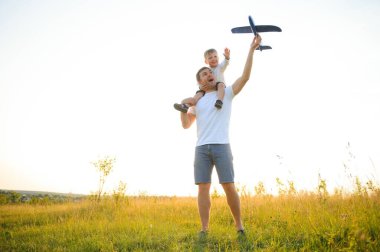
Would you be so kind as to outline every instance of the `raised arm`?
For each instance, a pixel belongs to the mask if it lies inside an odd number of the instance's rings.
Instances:
[[[247,58],[242,75],[242,76],[237,79],[232,86],[233,92],[236,95],[241,91],[250,78],[253,61],[253,56],[255,49],[259,46],[261,42],[261,38],[259,34],[257,34],[254,38],[250,46],[250,49]]]
[[[229,64],[230,56],[230,50],[229,48],[225,48],[224,51],[223,56],[224,54],[224,59],[220,64],[221,68],[221,72],[223,72],[223,74]]]

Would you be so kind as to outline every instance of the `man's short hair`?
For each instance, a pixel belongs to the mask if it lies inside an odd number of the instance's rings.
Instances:
[[[199,69],[196,75],[196,78],[199,83],[200,79],[200,74],[203,70],[208,69],[210,71],[212,70],[208,67],[201,67],[203,68]]]

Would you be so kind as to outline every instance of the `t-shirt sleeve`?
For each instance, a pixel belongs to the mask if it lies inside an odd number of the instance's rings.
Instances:
[[[227,86],[225,90],[225,98],[227,98],[231,100],[235,97],[235,94],[233,92],[232,86]]]

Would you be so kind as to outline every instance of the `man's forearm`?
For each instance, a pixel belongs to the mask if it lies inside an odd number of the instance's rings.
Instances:
[[[243,71],[242,76],[237,79],[233,85],[233,91],[235,95],[239,93],[248,81],[250,77],[253,61],[253,55],[255,51],[256,48],[258,48],[261,42],[261,38],[259,34],[257,34],[251,44],[247,58]]]
[[[181,119],[182,127],[185,129],[189,128],[192,124],[195,119],[194,116],[191,115],[187,113],[180,113],[181,115]]]
[[[249,80],[251,73],[253,62],[253,56],[255,49],[254,49],[251,47],[248,54],[245,65],[243,72],[241,81],[245,83],[244,84]]]
[[[248,81],[250,77],[253,63],[253,56],[255,49],[251,47],[250,48],[246,61],[243,71],[242,76],[236,80],[232,87],[233,87],[233,91],[236,96],[243,88]]]

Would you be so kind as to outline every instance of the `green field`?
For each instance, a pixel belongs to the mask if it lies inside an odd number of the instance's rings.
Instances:
[[[299,193],[274,197],[269,195],[255,196],[241,192],[242,213],[247,233],[245,237],[238,237],[234,228],[233,221],[224,197],[217,195],[213,197],[210,230],[206,237],[197,235],[200,227],[197,209],[196,198],[170,197],[129,197],[117,202],[111,198],[103,199],[99,202],[84,200],[78,202],[26,204],[8,204],[0,206],[0,251],[254,251],[380,251],[380,194],[378,190],[370,194],[366,192],[345,196],[341,194],[325,195],[314,193]]]

